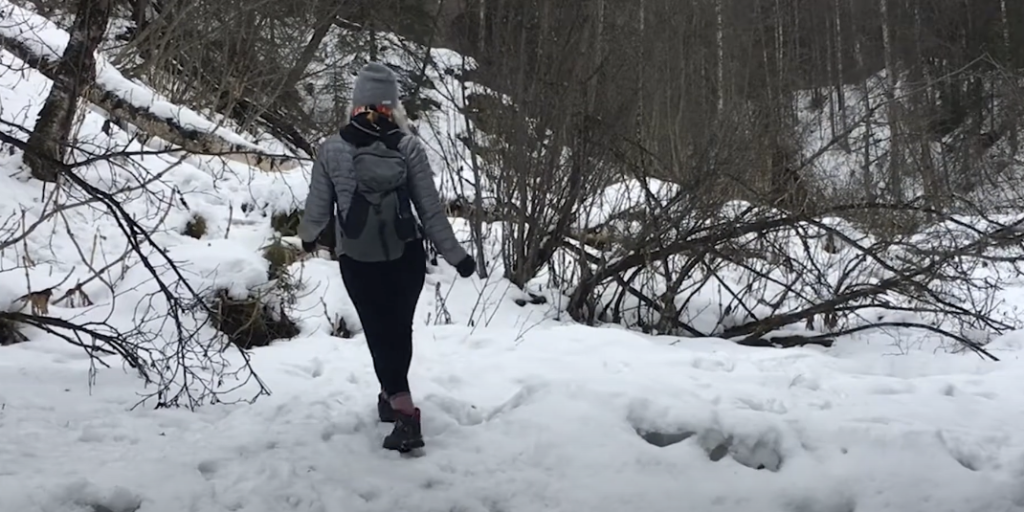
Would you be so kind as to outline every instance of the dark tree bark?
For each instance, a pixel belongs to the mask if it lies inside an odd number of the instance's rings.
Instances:
[[[94,83],[96,70],[95,52],[106,30],[111,13],[112,0],[79,0],[73,24],[69,32],[70,39],[62,57],[54,70],[53,85],[46,101],[38,116],[34,129],[27,143],[34,151],[27,152],[24,158],[34,178],[49,182],[56,182],[60,171],[47,159],[62,161],[65,155],[79,96],[88,87]]]
[[[151,0],[134,0],[132,4],[132,15],[135,26],[136,33],[139,34],[145,29],[148,24],[148,18],[147,14]]]

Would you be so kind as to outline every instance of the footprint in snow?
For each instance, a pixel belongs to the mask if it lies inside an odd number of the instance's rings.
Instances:
[[[58,494],[58,499],[62,504],[61,510],[70,505],[73,510],[83,509],[89,512],[136,512],[141,508],[143,500],[141,496],[122,487],[115,487],[108,492],[103,492],[96,486],[83,479],[70,484]]]
[[[801,388],[813,391],[819,391],[821,388],[821,383],[818,377],[801,374],[793,378],[793,379],[790,383],[790,388]]]
[[[336,435],[352,435],[368,429],[369,423],[364,419],[364,415],[354,415],[349,414],[338,416],[337,420],[331,421],[322,428],[321,435],[322,441],[327,442],[331,441]]]
[[[288,373],[299,376],[308,377],[314,379],[321,377],[324,373],[325,368],[323,362],[319,358],[315,358],[304,364],[287,364]]]
[[[221,462],[214,460],[204,460],[197,465],[197,469],[203,478],[208,481],[212,480],[221,467]]]
[[[684,441],[697,434],[695,432],[688,431],[670,432],[665,432],[649,431],[640,429],[636,429],[637,434],[646,442],[654,446],[661,448],[667,447]]]
[[[751,411],[764,412],[782,415],[787,413],[788,409],[782,401],[774,399],[769,399],[759,400],[751,398],[739,397],[734,400]]]
[[[634,428],[638,435],[649,444],[662,448],[674,445],[696,436],[696,441],[704,450],[712,462],[717,462],[729,457],[741,465],[757,470],[779,471],[784,461],[778,442],[773,436],[768,435],[752,439],[744,438],[736,438],[714,429],[709,429],[698,433],[683,429],[676,431],[657,431]]]
[[[445,490],[451,487],[450,483],[438,478],[428,477],[420,483],[420,488],[426,490]]]
[[[871,385],[867,391],[872,394],[881,395],[891,395],[910,394],[916,391],[915,385],[905,381],[891,381],[887,382],[876,382]]]
[[[436,395],[429,395],[423,400],[434,405],[443,412],[454,420],[459,426],[473,426],[478,425],[484,422],[485,417],[482,411],[473,405],[451,397]]]
[[[959,465],[968,470],[976,472],[991,466],[993,456],[991,452],[991,446],[981,442],[973,442],[962,439],[955,435],[948,435],[940,430],[936,434],[939,441],[945,450]]]
[[[524,386],[514,395],[504,403],[494,409],[484,417],[484,421],[490,421],[499,416],[516,409],[528,403],[537,395],[548,387],[546,384],[529,384]]]
[[[823,493],[819,496],[811,496],[790,500],[788,507],[789,512],[856,512],[856,502],[849,496],[831,493]]]
[[[735,370],[735,362],[731,360],[727,359],[724,360],[700,357],[695,357],[690,363],[693,368],[700,370],[711,372],[719,372],[730,373]]]

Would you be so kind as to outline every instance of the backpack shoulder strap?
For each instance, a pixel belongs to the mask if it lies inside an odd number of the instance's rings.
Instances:
[[[381,135],[380,139],[389,150],[401,153],[398,146],[406,134],[396,127],[392,130]]]

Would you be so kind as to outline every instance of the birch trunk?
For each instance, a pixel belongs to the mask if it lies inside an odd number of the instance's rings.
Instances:
[[[80,0],[72,26],[69,31],[70,38],[62,57],[53,72],[53,85],[39,114],[33,130],[27,142],[30,149],[23,157],[33,177],[45,182],[57,182],[59,171],[50,160],[63,161],[72,127],[79,96],[94,83],[96,75],[95,50],[102,41],[111,14],[112,4],[111,0]]]

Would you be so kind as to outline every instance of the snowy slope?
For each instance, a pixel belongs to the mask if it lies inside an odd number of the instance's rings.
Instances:
[[[416,355],[411,381],[424,413],[427,448],[422,458],[403,458],[378,448],[386,428],[373,420],[376,383],[362,336],[342,340],[326,335],[335,314],[358,325],[334,262],[314,258],[289,268],[306,289],[289,311],[302,327],[300,337],[253,351],[253,367],[273,393],[251,405],[214,405],[195,411],[134,408],[145,389],[111,357],[111,369],[93,369],[81,350],[32,330],[32,342],[0,348],[0,511],[37,512],[405,511],[468,512],[572,511],[989,512],[1024,510],[1024,399],[1018,391],[1024,380],[1024,336],[1014,332],[987,345],[1003,362],[989,363],[971,355],[935,354],[927,341],[874,335],[843,337],[833,349],[762,350],[740,347],[721,340],[650,337],[613,327],[587,328],[562,322],[556,305],[518,307],[519,293],[503,281],[457,280],[449,265],[432,269],[421,297],[416,324]],[[270,175],[237,163],[197,157],[148,156],[95,164],[78,170],[87,181],[110,192],[151,178],[147,191],[119,192],[126,209],[156,235],[198,290],[226,288],[237,296],[266,281],[266,264],[257,251],[273,237],[269,216],[295,208],[305,198],[308,168]],[[0,254],[0,307],[17,308],[20,294],[66,280],[69,285],[122,256],[128,243],[107,211],[84,206],[47,222],[23,243]],[[159,304],[145,301],[156,285],[132,256],[104,271],[105,281],[85,286],[93,306],[50,307],[50,315],[81,320],[108,318],[125,327],[138,324],[141,303],[157,309],[150,329],[160,335]],[[0,119],[30,127],[50,85],[47,80],[0,51]],[[19,171],[20,155],[3,150],[0,157],[0,219],[24,211],[29,224],[43,212],[44,189]],[[76,138],[96,151],[143,150],[122,132],[104,135],[101,115],[87,111]],[[195,213],[207,218],[208,232],[200,241],[179,234]],[[21,266],[26,256],[35,264],[26,272]]]
[[[203,117],[194,111],[173,104],[148,87],[125,77],[101,54],[97,60],[95,82],[104,91],[162,119],[171,119],[184,130],[192,130],[201,134],[210,134],[224,143],[223,151],[251,152],[279,157],[276,166],[281,169],[290,169],[296,166],[296,162],[286,154],[286,149],[277,141],[271,140],[251,141]],[[4,0],[0,2],[0,37],[17,42],[32,55],[47,61],[53,61],[62,55],[69,39],[69,34],[55,23],[31,11]],[[245,160],[239,154],[230,157]]]

